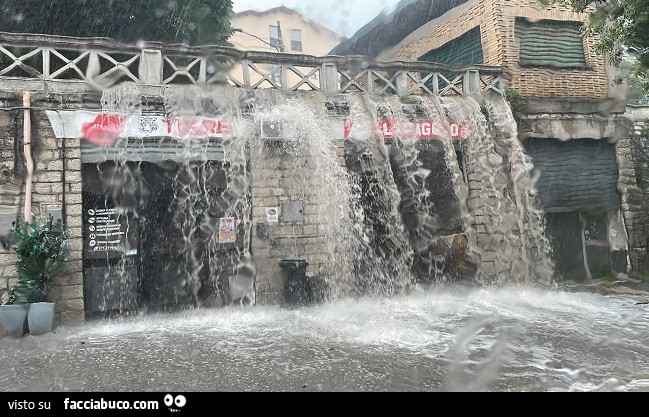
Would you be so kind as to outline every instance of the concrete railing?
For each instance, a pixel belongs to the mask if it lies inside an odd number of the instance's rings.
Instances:
[[[454,67],[426,62],[379,62],[360,56],[341,57],[333,56],[318,57],[303,55],[249,51],[245,52],[232,48],[216,46],[192,47],[151,42],[124,44],[105,38],[77,38],[47,35],[0,33],[0,90],[7,92],[19,91],[76,92],[105,89],[123,81],[129,81],[141,85],[145,94],[159,94],[162,88],[169,85],[196,84],[221,84],[250,89],[270,88],[285,91],[309,90],[322,92],[329,95],[356,92],[372,94],[396,94],[400,95],[425,94],[436,96],[455,95],[478,95],[486,89],[504,93],[504,83],[501,67],[483,66]]]

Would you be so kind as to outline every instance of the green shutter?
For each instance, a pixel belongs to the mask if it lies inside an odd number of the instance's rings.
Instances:
[[[586,66],[582,37],[580,31],[581,23],[573,22],[544,20],[536,22],[530,22],[522,18],[516,18],[515,34],[520,44],[519,61],[520,65],[541,65],[567,68],[582,67]]]
[[[419,61],[424,61],[459,66],[478,64],[483,64],[484,60],[479,25],[459,37],[446,43],[440,47],[430,51],[419,58]]]
[[[615,151],[615,145],[603,140],[579,139],[564,142],[554,139],[526,139],[524,145],[526,150],[533,160],[535,170],[541,174],[536,186],[544,210],[549,213],[555,213],[592,210],[597,209],[616,209],[620,207],[621,197],[617,190],[618,172]]]

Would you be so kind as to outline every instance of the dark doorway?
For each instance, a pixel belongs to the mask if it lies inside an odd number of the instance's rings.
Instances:
[[[83,165],[84,245],[84,270],[87,313],[96,313],[142,309],[157,311],[209,304],[226,304],[229,292],[228,278],[234,275],[244,243],[243,222],[238,222],[237,241],[232,243],[219,242],[220,219],[228,218],[242,219],[244,204],[233,204],[238,197],[227,194],[228,170],[219,160],[180,164],[170,161],[157,163],[147,162],[109,162]],[[108,223],[112,236],[105,238],[111,243],[97,242],[96,237],[97,223],[101,221]],[[106,214],[100,220],[98,213]]]
[[[591,213],[568,212],[570,213],[550,213],[546,215],[547,223],[546,231],[553,251],[553,256],[556,266],[557,280],[571,280],[582,282],[589,278],[601,278],[611,274],[611,251],[608,239],[608,224],[605,215],[599,215]]]
[[[550,213],[546,214],[547,225],[546,232],[552,248],[554,261],[556,266],[556,275],[559,280],[571,280],[582,282],[586,280],[588,276],[585,268],[584,259],[582,233],[582,222],[578,212],[570,212],[568,213]]]
[[[586,250],[586,255],[589,271],[593,278],[600,278],[605,277],[611,274],[611,250],[608,237],[608,224],[605,215],[600,215],[589,213],[587,214],[582,214],[582,220],[584,223],[584,238]]]

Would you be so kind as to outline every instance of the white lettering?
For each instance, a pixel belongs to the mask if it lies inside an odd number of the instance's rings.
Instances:
[[[391,127],[389,122],[388,121],[384,121],[382,128],[383,128],[383,133],[384,137],[392,137],[393,135],[393,133],[391,131]]]
[[[429,122],[423,122],[422,125],[422,135],[426,138],[430,137],[432,133],[432,124]]]

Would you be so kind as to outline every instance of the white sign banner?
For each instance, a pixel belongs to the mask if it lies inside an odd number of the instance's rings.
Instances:
[[[84,138],[95,145],[106,147],[114,145],[117,139],[123,137],[170,137],[178,139],[195,138],[219,138],[231,134],[229,122],[217,118],[197,117],[171,118],[154,114],[131,114],[127,115],[84,111],[46,111],[47,115],[57,138]]]

